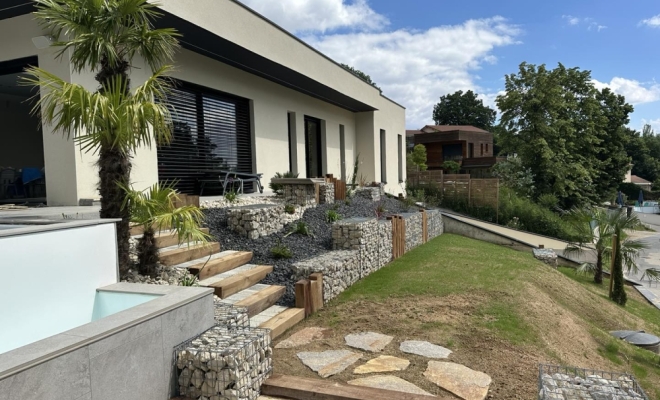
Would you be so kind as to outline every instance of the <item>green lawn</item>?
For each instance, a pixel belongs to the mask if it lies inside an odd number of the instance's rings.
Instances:
[[[634,373],[652,398],[660,400],[660,376],[660,360],[657,356],[612,338],[607,331],[627,326],[660,334],[660,311],[644,301],[632,288],[628,288],[629,298],[628,307],[622,308],[609,301],[606,294],[607,282],[601,287],[591,283],[591,278],[575,274],[574,270],[566,268],[553,269],[537,261],[530,254],[450,234],[445,234],[419,247],[354,285],[343,293],[315,318],[315,322],[338,328],[350,325],[355,309],[392,302],[413,305],[398,311],[405,322],[404,328],[383,325],[380,330],[395,334],[408,331],[419,335],[425,333],[450,347],[456,347],[464,351],[474,345],[465,341],[460,332],[468,329],[485,342],[492,340],[492,346],[497,346],[494,337],[503,340],[517,352],[528,354],[531,359],[580,367],[608,370],[616,369]],[[460,314],[455,321],[450,318],[429,318],[448,309],[445,301],[457,296],[473,308]],[[432,299],[445,300],[441,307],[436,307]],[[416,302],[424,302],[422,308],[413,309]],[[424,317],[423,306],[433,311]]]

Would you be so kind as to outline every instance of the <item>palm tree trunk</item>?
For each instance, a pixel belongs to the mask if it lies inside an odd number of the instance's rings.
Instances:
[[[596,268],[594,276],[594,282],[597,284],[602,284],[603,280],[603,261],[602,252],[598,251],[597,254]]]
[[[152,227],[148,227],[144,232],[138,243],[137,247],[139,263],[139,271],[141,275],[147,275],[155,278],[156,268],[159,262],[158,251],[155,239],[155,233]]]
[[[120,275],[124,275],[130,267],[129,240],[130,236],[129,223],[130,214],[128,208],[122,209],[125,194],[118,184],[118,182],[128,186],[130,179],[131,164],[129,156],[115,149],[109,149],[102,147],[99,153],[99,158],[98,162],[100,183],[99,190],[101,197],[101,209],[100,214],[101,218],[118,218],[122,220],[117,224],[116,234],[118,250],[118,262]]]

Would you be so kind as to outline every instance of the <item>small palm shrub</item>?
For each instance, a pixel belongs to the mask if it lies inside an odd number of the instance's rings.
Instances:
[[[238,195],[236,191],[232,189],[232,190],[226,192],[224,195],[225,200],[226,200],[230,203],[234,203],[238,199]]]
[[[307,224],[303,221],[298,221],[293,227],[290,232],[285,235],[285,237],[289,236],[292,234],[299,234],[305,236],[314,236],[312,231]]]
[[[188,286],[186,287],[198,286],[198,280],[197,276],[189,273],[188,273],[184,275],[184,276],[180,278],[179,282],[179,286]]]
[[[177,207],[178,194],[171,184],[156,184],[142,191],[122,186],[125,193],[125,197],[122,207],[128,209],[131,223],[143,226],[143,235],[138,241],[137,247],[138,257],[138,272],[142,275],[154,276],[159,261],[157,244],[155,238],[156,231],[171,230],[177,235],[179,243],[201,242],[206,244],[209,240],[209,235],[202,230],[204,215],[198,207],[191,205]]]
[[[288,214],[294,214],[296,210],[294,205],[292,204],[286,204],[284,208],[284,211]]]
[[[338,212],[332,209],[326,212],[326,221],[331,223],[334,222],[338,221],[343,218],[342,217]]]
[[[300,173],[295,173],[288,171],[284,173],[279,173],[278,171],[272,179],[294,178],[298,178],[299,174]],[[283,195],[283,193],[284,185],[276,183],[271,182],[269,183],[269,187],[275,194],[279,195]]]
[[[291,250],[285,245],[280,241],[279,243],[272,248],[271,249],[271,253],[274,258],[279,259],[287,259],[292,257],[293,255]]]

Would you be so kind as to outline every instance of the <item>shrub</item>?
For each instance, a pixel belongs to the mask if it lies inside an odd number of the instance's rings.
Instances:
[[[538,198],[537,203],[542,207],[550,210],[554,210],[558,205],[559,204],[559,200],[555,195],[551,194],[543,194]]]
[[[656,192],[652,192],[645,190],[641,189],[641,187],[633,183],[626,182],[620,184],[618,189],[630,200],[634,202],[638,199],[640,190],[644,191],[643,192],[644,200],[656,200],[660,198],[660,193]]]
[[[294,205],[292,204],[286,204],[284,208],[284,211],[288,214],[294,214],[296,210]]]
[[[295,173],[288,171],[284,173],[279,173],[278,171],[272,179],[294,178],[298,178],[299,174],[300,173]],[[274,183],[272,181],[269,183],[269,187],[275,194],[279,195],[283,195],[283,193],[284,185],[280,184]]]
[[[277,245],[276,245],[270,250],[273,257],[277,259],[287,259],[292,257],[293,255],[291,250],[285,245],[280,241]]]
[[[343,218],[342,217],[338,212],[333,209],[326,211],[326,221],[331,223],[339,220]]]
[[[180,278],[179,282],[179,286],[197,286],[198,284],[198,277],[189,273],[187,273],[182,277]]]
[[[232,189],[232,190],[226,192],[224,195],[225,200],[226,200],[230,203],[234,203],[238,199],[238,195],[236,191]]]
[[[450,161],[446,161],[440,166],[449,174],[455,174],[459,172],[460,170],[460,165],[458,162],[449,160]]]
[[[313,233],[307,224],[303,221],[299,221],[293,227],[291,231],[284,236],[286,237],[292,234],[298,234],[306,236],[313,236]]]

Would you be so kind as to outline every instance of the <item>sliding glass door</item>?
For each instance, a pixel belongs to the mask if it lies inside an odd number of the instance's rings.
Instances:
[[[306,159],[306,174],[308,178],[322,177],[323,175],[322,165],[321,120],[314,118],[305,116],[305,137]]]

